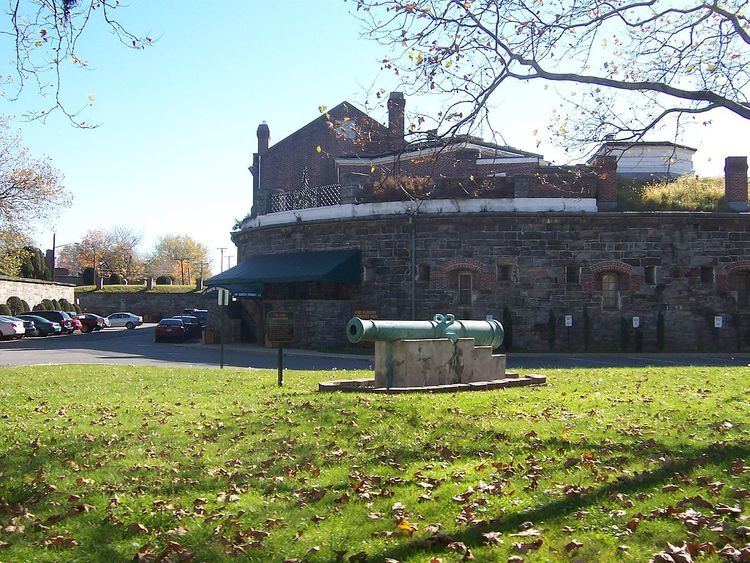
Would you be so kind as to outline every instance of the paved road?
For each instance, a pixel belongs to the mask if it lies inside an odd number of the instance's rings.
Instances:
[[[0,365],[67,364],[106,364],[172,366],[198,366],[219,367],[219,346],[204,346],[199,343],[154,343],[154,324],[146,324],[133,330],[121,329],[107,329],[94,333],[42,338],[25,338],[19,341],[0,341]],[[370,357],[345,357],[295,354],[285,357],[285,367],[292,369],[320,370],[343,369],[369,369],[371,365]],[[225,365],[233,367],[275,368],[277,364],[277,351],[263,348],[227,346],[225,353]]]
[[[219,360],[219,347],[196,343],[174,344],[153,342],[154,324],[149,324],[130,331],[123,329],[109,329],[95,333],[43,338],[25,338],[19,341],[0,341],[0,365],[64,364],[106,364],[217,367]],[[509,354],[507,360],[508,367],[518,369],[566,368],[578,367],[677,366],[685,365],[750,366],[750,354],[559,354]],[[365,356],[331,355],[291,350],[286,353],[285,366],[291,369],[320,370],[372,369],[372,358]],[[225,353],[225,365],[233,367],[272,369],[276,367],[276,351],[252,346],[227,346]]]

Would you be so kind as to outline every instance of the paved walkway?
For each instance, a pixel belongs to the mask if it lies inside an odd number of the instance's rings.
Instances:
[[[153,342],[154,327],[151,323],[130,331],[123,329],[109,329],[95,333],[43,338],[27,338],[17,341],[0,341],[0,365],[65,364],[106,364],[219,367],[219,346],[196,343],[167,344]],[[704,365],[709,366],[749,366],[750,354],[590,354],[562,353],[548,354],[510,353],[507,358],[508,368],[519,369],[666,366]],[[367,355],[325,353],[306,350],[285,349],[285,367],[292,369],[315,370],[372,370],[374,359]],[[277,350],[246,344],[225,345],[225,366],[273,370],[277,365]]]

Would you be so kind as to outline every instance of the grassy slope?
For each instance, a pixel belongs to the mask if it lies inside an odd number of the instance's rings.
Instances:
[[[141,292],[146,293],[193,293],[197,291],[195,285],[155,285],[153,290],[147,291],[145,285],[105,285],[101,290],[97,290],[95,286],[77,286],[74,290],[76,294],[96,292],[99,293],[137,293]]]
[[[663,181],[655,181],[651,183],[637,182],[622,182],[618,187],[618,198],[619,208],[624,211],[729,211],[724,201],[724,178],[698,178],[686,176],[669,182]]]
[[[750,489],[750,399],[745,368],[616,369],[549,371],[549,387],[451,395],[389,396],[317,393],[315,382],[342,374],[287,372],[283,390],[276,389],[274,373],[257,371],[107,367],[45,367],[0,369],[0,530],[1,560],[129,561],[140,548],[157,555],[167,544],[202,561],[225,560],[233,552],[254,561],[277,561],[293,557],[315,561],[334,561],[336,551],[363,552],[371,559],[460,561],[460,548],[434,534],[433,524],[470,549],[477,561],[503,561],[516,551],[512,544],[543,540],[542,546],[524,556],[528,560],[643,561],[670,542],[684,541],[744,544],[735,530],[750,513],[750,499],[736,499],[738,489]],[[651,512],[673,506],[679,514],[691,508],[710,518],[690,532],[683,515],[651,516]],[[397,528],[391,507],[402,502],[407,521],[419,528],[412,536]],[[529,520],[541,536],[512,537]],[[741,517],[717,514],[718,503],[741,509]],[[500,546],[485,545],[487,532],[500,532]],[[574,539],[583,545],[567,553],[564,547]]]

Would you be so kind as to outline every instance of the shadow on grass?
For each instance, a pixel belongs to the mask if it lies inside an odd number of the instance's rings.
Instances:
[[[481,546],[484,542],[483,533],[493,531],[505,533],[516,532],[521,524],[529,521],[537,523],[563,519],[580,510],[597,505],[602,499],[606,499],[618,493],[632,494],[648,490],[665,483],[678,473],[688,474],[700,467],[729,464],[739,458],[747,458],[750,454],[750,445],[739,445],[709,446],[699,449],[685,450],[685,455],[667,467],[663,467],[628,478],[620,478],[583,495],[553,500],[538,508],[501,516],[486,524],[472,526],[451,535],[455,541],[462,542],[470,548]],[[397,546],[376,555],[378,560],[389,558],[400,560],[412,555],[417,551],[423,551],[424,547],[411,544]]]

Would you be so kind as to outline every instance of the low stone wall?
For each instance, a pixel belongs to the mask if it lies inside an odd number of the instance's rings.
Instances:
[[[216,308],[216,299],[207,297],[199,293],[158,293],[148,292],[144,291],[132,293],[92,292],[83,292],[76,294],[80,306],[86,311],[105,316],[117,312],[129,312],[143,316],[145,322],[157,322],[163,318],[182,313],[184,308],[209,309],[209,318],[214,317],[212,310]]]
[[[69,284],[64,284],[39,280],[20,278],[13,278],[0,276],[0,303],[6,303],[8,298],[15,296],[27,302],[31,308],[45,299],[54,300],[67,299],[70,303],[74,303],[74,286]]]

